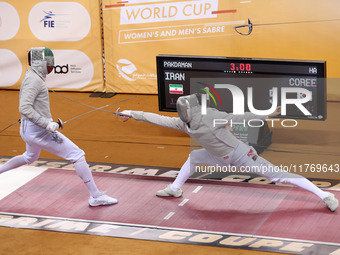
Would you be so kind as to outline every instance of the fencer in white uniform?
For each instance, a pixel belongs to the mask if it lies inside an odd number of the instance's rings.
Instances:
[[[90,194],[88,202],[90,206],[111,205],[117,203],[118,201],[99,191],[95,183],[91,172],[85,159],[85,153],[69,139],[61,133],[57,131],[61,124],[57,122],[53,121],[50,110],[49,101],[49,93],[45,81],[46,75],[53,70],[54,62],[53,52],[48,47],[36,47],[29,50],[28,57],[28,62],[32,69],[27,70],[21,86],[19,98],[19,110],[21,117],[20,135],[26,144],[26,152],[21,155],[12,158],[0,167],[0,173],[8,171],[26,164],[30,164],[38,159],[42,149],[72,162],[78,175],[84,182]]]
[[[207,114],[203,115],[201,113],[200,97],[195,94],[188,96],[183,96],[178,99],[176,105],[179,118],[163,116],[152,113],[137,111],[126,110],[121,113],[127,118],[131,117],[138,121],[143,121],[164,127],[172,128],[186,133],[204,148],[203,149],[193,150],[182,167],[174,182],[168,186],[164,190],[160,190],[155,194],[158,196],[169,196],[178,197],[182,196],[182,192],[181,187],[190,176],[195,172],[196,166],[206,165],[213,166],[234,166],[238,169],[242,169],[259,174],[274,182],[276,182],[294,185],[313,193],[323,200],[327,206],[331,211],[335,211],[338,206],[338,201],[332,193],[321,190],[311,182],[302,176],[284,171],[275,166],[257,154],[254,148],[245,144],[235,137],[226,127],[226,125],[214,125],[214,119],[219,119],[228,120],[228,123],[247,121],[251,119],[260,119],[264,120],[269,116],[259,116],[248,112],[243,115],[235,115],[222,112],[212,108],[207,108]],[[280,112],[280,108],[278,108],[270,117],[277,116]]]

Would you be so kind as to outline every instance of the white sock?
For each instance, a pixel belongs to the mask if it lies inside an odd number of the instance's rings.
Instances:
[[[171,184],[170,188],[174,191],[175,191],[182,186],[191,175],[190,172],[190,156],[185,163],[184,163],[179,172],[179,173],[176,178],[174,182]]]
[[[323,199],[328,195],[328,193],[322,190],[315,185],[307,179],[304,177],[300,175],[287,172],[269,172],[271,171],[267,172],[259,173],[263,176],[275,182],[279,182],[283,183],[292,184],[296,186],[311,192],[320,198]],[[259,156],[256,161],[257,164],[261,166],[262,165],[269,167],[270,166],[272,170],[276,167],[268,161],[263,158]]]
[[[308,191],[313,193],[320,198],[323,199],[328,195],[328,193],[322,190],[315,185],[307,179],[303,177],[299,177],[301,178],[287,178],[287,181],[292,184]]]
[[[26,164],[26,162],[23,155],[19,155],[12,158],[4,164],[5,165],[0,166],[0,174],[9,170],[11,170],[15,168],[17,168]]]
[[[95,183],[90,169],[86,161],[84,156],[74,163],[74,166],[78,175],[84,182],[91,196],[95,198],[101,195],[101,194],[97,187]]]

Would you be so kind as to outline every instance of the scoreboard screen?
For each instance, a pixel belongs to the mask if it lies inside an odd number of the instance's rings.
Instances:
[[[233,112],[235,95],[230,90],[226,89],[217,88],[216,84],[225,84],[236,86],[244,97],[244,100],[235,102],[244,104],[244,110],[249,112],[249,101],[251,101],[252,107],[258,110],[267,110],[271,108],[273,101],[282,106],[285,102],[286,114],[279,118],[318,120],[326,120],[326,61],[320,61],[269,59],[241,58],[221,57],[191,56],[169,55],[157,55],[157,62],[159,111],[176,111],[176,102],[178,97],[195,93],[204,93],[204,91],[212,95],[208,105],[227,112]],[[300,106],[291,102],[297,99],[303,102]],[[302,108],[306,109],[308,113],[304,112]],[[307,95],[309,99],[303,100]]]

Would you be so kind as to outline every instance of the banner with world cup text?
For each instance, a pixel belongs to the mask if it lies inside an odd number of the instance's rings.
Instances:
[[[186,0],[128,0],[124,1],[112,0],[103,0],[104,39],[106,78],[107,91],[135,93],[157,93],[156,56],[161,54],[214,56],[256,58],[294,59],[303,60],[323,60],[327,62],[328,92],[328,100],[340,99],[339,79],[340,75],[340,51],[338,51],[340,26],[340,2],[336,0],[303,0],[299,1],[289,0],[262,1]],[[250,21],[252,25],[251,32],[249,28]],[[244,26],[242,29],[234,27]]]

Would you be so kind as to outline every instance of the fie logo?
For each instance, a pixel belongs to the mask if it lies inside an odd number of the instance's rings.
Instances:
[[[53,28],[55,27],[55,21],[49,19],[53,19],[51,18],[57,14],[53,14],[53,12],[51,11],[45,12],[47,11],[43,11],[46,15],[44,17],[40,22],[43,22],[44,27]]]

